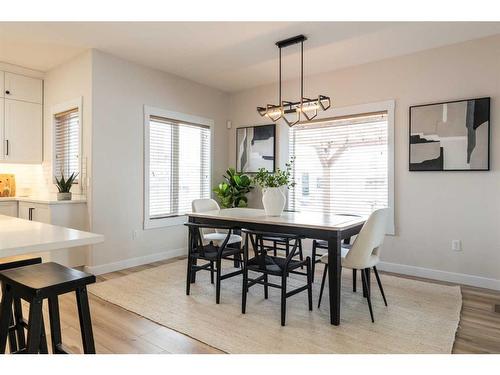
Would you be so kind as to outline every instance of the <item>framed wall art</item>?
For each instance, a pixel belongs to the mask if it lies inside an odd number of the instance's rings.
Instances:
[[[481,98],[412,106],[409,110],[409,171],[489,171],[490,121],[490,97]]]

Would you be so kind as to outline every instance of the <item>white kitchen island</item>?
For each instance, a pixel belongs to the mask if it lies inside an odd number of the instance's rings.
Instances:
[[[95,244],[100,243],[104,241],[104,236],[102,235],[39,222],[26,220],[4,215],[0,215],[0,258],[43,252],[49,252],[55,250]]]

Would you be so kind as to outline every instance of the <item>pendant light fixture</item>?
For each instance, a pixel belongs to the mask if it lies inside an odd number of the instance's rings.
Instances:
[[[308,39],[303,35],[299,35],[277,42],[276,44],[279,50],[279,105],[267,104],[266,107],[257,107],[257,111],[262,117],[266,117],[275,123],[282,118],[290,127],[295,125],[300,122],[311,121],[317,116],[318,110],[327,111],[331,105],[330,97],[323,95],[319,95],[314,99],[304,97],[304,79],[303,74],[304,70],[303,66],[304,58],[303,42]],[[300,101],[295,102],[282,100],[282,48],[301,43],[300,44]],[[295,116],[290,120],[290,115]],[[304,119],[301,118],[303,114]]]

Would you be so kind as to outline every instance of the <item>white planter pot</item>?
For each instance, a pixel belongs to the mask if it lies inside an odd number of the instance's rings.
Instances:
[[[71,200],[72,196],[72,193],[70,192],[67,192],[63,193],[57,193],[57,199],[58,201]]]
[[[267,216],[281,216],[285,207],[286,201],[286,197],[284,193],[282,187],[270,187],[263,189],[263,195],[262,200],[265,211]]]

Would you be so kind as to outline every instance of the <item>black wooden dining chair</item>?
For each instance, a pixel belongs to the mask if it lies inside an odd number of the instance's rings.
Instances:
[[[279,252],[284,253],[285,258],[290,254],[290,250],[293,245],[292,242],[295,240],[276,234],[274,234],[270,236],[265,236],[261,239],[263,239],[263,243],[262,247],[269,251],[273,251],[273,256],[277,257],[279,254]],[[304,260],[302,248],[302,238],[298,238],[298,248],[296,256],[302,261]]]
[[[309,310],[312,310],[312,284],[311,261],[310,256],[303,260],[299,260],[293,259],[298,253],[300,237],[296,235],[286,234],[276,234],[256,231],[252,231],[243,229],[242,231],[246,236],[243,251],[243,283],[242,306],[242,313],[246,314],[246,306],[248,289],[252,286],[258,284],[264,286],[264,298],[268,299],[268,288],[271,287],[281,289],[281,325],[284,326],[286,321],[286,299],[300,292],[307,290],[308,294],[308,304]],[[269,238],[272,237],[277,237],[286,239],[289,243],[294,242],[286,258],[267,255],[268,247],[264,246],[264,238]],[[290,274],[296,274],[306,276],[306,285],[287,292],[287,279]],[[269,281],[269,276],[276,276],[281,278],[281,284],[276,284]],[[249,278],[249,271],[263,274],[255,278]],[[253,257],[249,258],[249,253],[250,243],[253,250]],[[306,266],[306,272],[300,271],[299,268]]]
[[[210,225],[197,224],[188,222],[184,224],[189,227],[188,240],[188,258],[186,288],[186,295],[190,295],[190,285],[195,282],[197,272],[203,270],[211,272],[211,282],[213,285],[215,274],[216,294],[216,303],[220,304],[221,284],[222,280],[242,274],[244,269],[241,266],[242,254],[242,250],[240,246],[228,246],[233,231],[233,227],[227,226],[210,224]],[[202,233],[202,229],[225,230],[226,236],[222,243],[211,241],[207,244]],[[239,264],[240,268],[235,271],[222,275],[222,260],[228,260],[232,260],[235,264]],[[198,260],[206,261],[204,264],[198,264]]]

